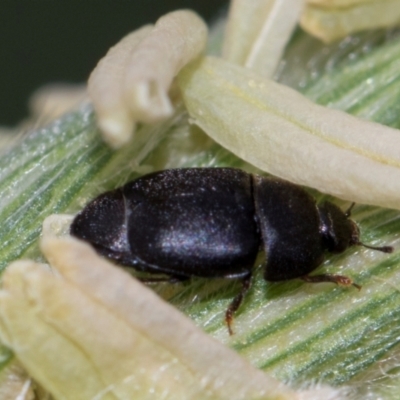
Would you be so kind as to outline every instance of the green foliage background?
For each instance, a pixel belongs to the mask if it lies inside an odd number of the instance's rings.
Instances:
[[[220,280],[210,281],[195,279],[188,283],[173,286],[162,284],[155,287],[159,294],[177,306],[207,332],[233,348],[261,369],[291,383],[322,382],[334,385],[349,385],[349,396],[356,398],[396,398],[399,391],[398,362],[400,327],[400,253],[399,248],[400,212],[357,204],[353,216],[361,226],[363,242],[378,244],[394,244],[396,251],[388,256],[364,249],[351,249],[344,254],[328,258],[320,270],[348,275],[364,287],[359,293],[353,288],[340,288],[330,284],[310,285],[297,281],[268,284],[262,278],[262,257],[255,269],[254,285],[235,319],[235,335],[229,338],[223,319],[225,309],[238,289],[237,283]],[[113,188],[140,175],[159,169],[188,166],[195,167],[235,166],[251,171],[256,170],[216,144],[197,128],[189,125],[186,113],[181,106],[169,121],[155,126],[141,126],[132,145],[119,151],[113,152],[102,143],[90,105],[83,105],[81,109],[65,116],[46,127],[29,133],[10,150],[5,150],[0,159],[1,217],[0,236],[2,244],[0,251],[0,268],[4,269],[11,261],[23,257],[41,258],[37,245],[43,219],[53,213],[75,213],[90,199],[105,190]],[[400,124],[400,34],[396,31],[380,31],[356,35],[331,46],[324,46],[299,30],[288,47],[277,76],[278,80],[299,90],[318,103],[347,111],[355,115],[397,128]],[[2,367],[5,374],[12,360],[12,354],[4,349]],[[344,208],[348,205],[343,200],[331,199]],[[326,196],[310,191],[320,199]]]

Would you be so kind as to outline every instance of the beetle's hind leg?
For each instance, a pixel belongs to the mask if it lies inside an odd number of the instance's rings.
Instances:
[[[183,282],[191,278],[187,276],[175,275],[174,276],[156,277],[146,278],[148,277],[140,277],[136,279],[140,280],[143,283],[150,283],[148,284],[155,283],[171,283],[171,284]]]
[[[353,286],[360,290],[361,286],[355,283],[354,283],[352,279],[348,277],[340,275],[323,274],[321,275],[312,276],[306,275],[305,275],[299,278],[303,280],[303,281],[311,283],[327,282],[331,282],[341,286]]]
[[[247,275],[241,280],[242,284],[241,290],[235,297],[230,304],[227,310],[226,309],[225,319],[228,327],[229,335],[233,335],[232,325],[233,319],[233,314],[237,311],[241,304],[246,294],[250,288],[251,286],[251,282],[252,276],[250,272],[248,275]]]

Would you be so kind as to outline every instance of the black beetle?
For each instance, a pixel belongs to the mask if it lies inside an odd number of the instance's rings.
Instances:
[[[194,276],[210,278],[233,278],[242,280],[242,289],[232,302],[226,312],[226,320],[231,334],[232,315],[239,307],[251,283],[252,270],[260,247],[265,250],[266,257],[264,277],[267,281],[282,281],[294,278],[300,278],[308,282],[332,282],[342,285],[360,287],[344,276],[323,274],[315,276],[308,275],[322,263],[325,252],[339,253],[353,245],[361,245],[358,226],[349,218],[351,207],[344,213],[335,205],[327,201],[320,205],[301,187],[280,179],[253,175],[238,169],[228,168],[193,168],[167,170],[146,175],[119,188],[101,195],[89,203],[75,218],[71,226],[71,234],[90,243],[101,254],[123,265],[154,274],[167,274],[168,278],[155,279],[151,281],[181,281]],[[365,246],[385,252],[391,252],[392,248],[388,246],[380,247]]]

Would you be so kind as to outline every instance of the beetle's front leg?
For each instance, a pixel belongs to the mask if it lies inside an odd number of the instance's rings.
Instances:
[[[341,286],[353,286],[360,290],[361,286],[355,283],[354,283],[352,279],[348,277],[340,275],[323,274],[314,276],[305,275],[299,278],[307,282],[312,283],[327,282],[331,282]]]

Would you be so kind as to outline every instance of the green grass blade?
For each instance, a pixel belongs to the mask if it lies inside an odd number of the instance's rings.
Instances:
[[[158,285],[154,289],[178,307],[209,333],[235,349],[254,364],[282,379],[291,382],[320,381],[336,385],[351,384],[358,388],[360,380],[371,382],[368,393],[375,391],[372,381],[378,378],[381,392],[387,390],[382,371],[395,372],[392,360],[398,349],[400,318],[400,276],[398,269],[400,258],[400,212],[358,205],[354,212],[354,219],[360,223],[363,241],[374,244],[394,244],[397,250],[389,256],[365,249],[352,249],[341,255],[328,258],[319,271],[347,274],[363,286],[362,290],[340,288],[329,284],[311,285],[296,281],[271,284],[263,281],[261,267],[256,268],[253,288],[235,318],[235,336],[229,337],[224,321],[224,311],[239,287],[237,283],[220,280],[210,281],[198,279],[179,285]],[[95,122],[91,109],[85,107],[64,117],[49,126],[29,134],[9,152],[0,158],[1,218],[0,234],[2,245],[0,252],[0,268],[4,269],[9,262],[20,257],[39,257],[37,241],[43,219],[53,213],[76,212],[91,198],[103,191],[117,186],[136,176],[159,169],[186,166],[236,166],[251,171],[255,170],[214,143],[199,130],[189,126],[185,113],[180,109],[170,121],[153,127],[142,126],[131,146],[114,153],[103,144],[95,127]],[[400,99],[398,57],[400,53],[400,41],[396,36],[379,33],[355,36],[358,40],[330,47],[322,46],[308,49],[313,40],[299,32],[287,52],[286,61],[297,60],[296,73],[288,66],[281,70],[280,80],[301,89],[308,96],[321,104],[342,109],[363,117],[396,127],[400,125],[399,109]],[[336,201],[342,207],[346,206],[345,202]],[[10,356],[6,354],[4,365]]]

